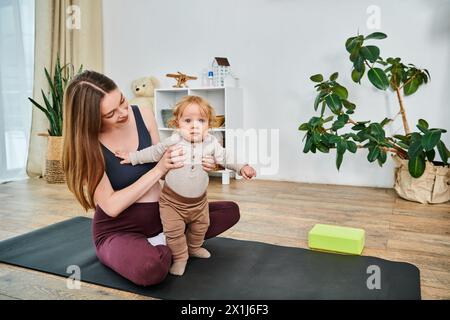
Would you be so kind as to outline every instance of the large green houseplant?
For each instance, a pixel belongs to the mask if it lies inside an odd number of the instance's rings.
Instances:
[[[345,46],[353,65],[351,75],[353,81],[360,84],[365,74],[373,86],[382,91],[389,89],[396,94],[399,106],[399,111],[393,119],[386,118],[381,121],[363,121],[352,119],[357,105],[348,100],[348,90],[337,82],[338,72],[333,73],[327,80],[320,74],[315,74],[309,78],[314,82],[318,93],[314,102],[314,109],[320,113],[299,126],[299,130],[305,131],[303,153],[320,151],[327,154],[331,149],[336,149],[336,166],[339,171],[345,152],[355,153],[359,149],[368,149],[367,161],[376,162],[381,166],[386,162],[388,154],[392,154],[397,164],[395,189],[399,195],[410,200],[422,202],[442,202],[450,199],[450,190],[448,186],[448,165],[449,151],[440,137],[447,130],[436,128],[430,128],[428,123],[421,118],[416,125],[418,130],[412,132],[407,121],[403,95],[408,96],[414,94],[419,88],[430,80],[430,73],[425,69],[420,69],[412,64],[404,64],[399,57],[382,59],[379,47],[372,45],[366,45],[366,41],[382,39],[387,37],[384,33],[376,32],[367,36],[359,35],[347,39]],[[420,179],[429,179],[428,172],[444,169],[439,174],[438,188],[447,188],[438,192],[443,193],[433,198],[433,194],[415,197],[413,193],[405,194],[405,190],[411,190]],[[394,121],[397,116],[401,116],[404,134],[388,136],[385,131],[385,126]],[[437,153],[443,162],[435,161]],[[428,184],[430,189],[434,189],[435,185]],[[405,177],[405,170],[409,177]],[[427,178],[423,177],[426,171]],[[403,177],[403,181],[398,180]]]
[[[49,123],[49,127],[46,133],[39,133],[39,135],[48,137],[48,141],[44,177],[48,183],[65,183],[65,177],[62,168],[62,147],[63,109],[63,100],[65,90],[68,84],[74,76],[82,71],[82,65],[76,74],[74,67],[70,62],[62,66],[58,55],[52,75],[51,76],[46,67],[44,70],[49,89],[47,95],[41,88],[41,92],[44,104],[42,105],[30,97],[28,98],[34,106],[44,113],[47,118]]]

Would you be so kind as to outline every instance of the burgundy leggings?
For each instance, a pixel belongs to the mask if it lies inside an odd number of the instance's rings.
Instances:
[[[146,203],[134,203],[115,218],[109,217],[97,204],[92,226],[93,237],[97,256],[102,263],[136,284],[146,286],[160,283],[167,276],[172,260],[171,250],[166,246],[162,245],[153,246],[146,239],[157,235],[163,230],[160,218],[158,202],[148,202]],[[240,217],[239,208],[236,203],[229,201],[209,201],[210,225],[205,237],[207,239],[218,235],[237,223]]]

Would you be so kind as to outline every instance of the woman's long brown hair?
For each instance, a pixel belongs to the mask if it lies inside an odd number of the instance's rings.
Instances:
[[[100,104],[105,94],[117,89],[116,83],[104,75],[94,71],[85,71],[73,78],[66,89],[64,98],[63,131],[63,167],[65,174],[68,187],[86,211],[91,208],[95,208],[94,197],[94,193],[104,173],[105,165],[100,143],[99,140],[99,134],[101,127],[101,117]]]

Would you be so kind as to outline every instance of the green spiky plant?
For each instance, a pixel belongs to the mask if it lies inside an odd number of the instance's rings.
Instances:
[[[320,151],[327,154],[330,149],[336,148],[336,166],[339,171],[344,155],[347,151],[354,153],[359,149],[368,149],[367,158],[369,162],[377,161],[380,167],[387,161],[387,153],[392,153],[408,161],[408,170],[412,177],[418,178],[423,174],[426,164],[426,160],[439,164],[435,159],[437,149],[443,164],[447,165],[450,154],[440,136],[447,130],[436,128],[430,128],[428,123],[421,118],[417,123],[418,132],[411,132],[408,123],[404,106],[403,95],[408,96],[414,94],[419,88],[430,80],[430,73],[425,69],[420,69],[412,64],[405,65],[400,58],[388,58],[384,60],[380,55],[380,50],[377,46],[365,45],[365,41],[375,39],[383,39],[387,37],[384,33],[376,32],[367,36],[359,35],[347,39],[345,46],[349,54],[349,58],[353,65],[351,76],[353,81],[360,84],[367,70],[367,77],[372,85],[383,92],[389,88],[396,93],[399,104],[399,111],[393,119],[384,118],[381,122],[369,121],[357,121],[351,118],[357,106],[348,100],[348,90],[337,82],[338,72],[333,73],[326,81],[322,74],[315,74],[309,78],[316,83],[315,87],[318,92],[314,104],[314,110],[318,111],[320,106],[320,116],[313,117],[307,122],[300,125],[298,129],[307,132],[302,140],[306,139],[303,151],[304,153]],[[404,135],[387,136],[384,127],[395,120],[400,114],[403,123]],[[351,126],[351,130],[346,133],[340,133],[341,129]],[[324,116],[327,112],[331,112],[330,116]]]
[[[45,114],[49,122],[48,134],[51,136],[62,136],[63,120],[63,99],[65,90],[68,84],[75,75],[75,71],[74,67],[70,62],[61,67],[60,59],[58,55],[54,69],[53,76],[52,78],[46,68],[44,68],[45,75],[49,86],[49,93],[47,94],[41,89],[43,99],[45,106],[43,106],[30,97],[28,98],[32,103],[35,106]],[[78,70],[77,74],[81,72],[83,68],[82,64]]]

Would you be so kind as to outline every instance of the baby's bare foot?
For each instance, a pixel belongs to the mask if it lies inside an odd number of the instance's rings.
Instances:
[[[184,274],[186,265],[187,265],[187,261],[178,261],[173,263],[169,271],[170,274],[174,275],[181,276]]]
[[[191,257],[204,258],[209,258],[211,255],[209,251],[204,248],[200,247],[201,248],[191,249],[189,250],[189,254]]]

